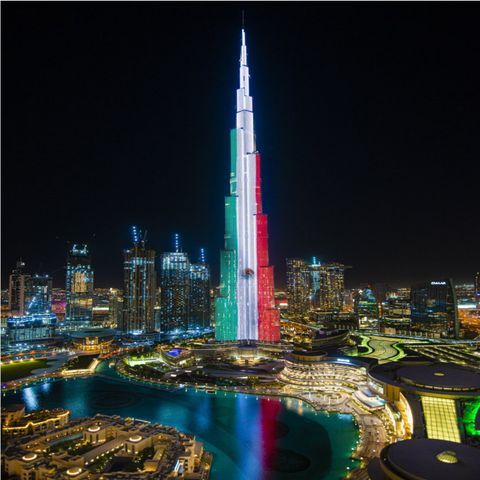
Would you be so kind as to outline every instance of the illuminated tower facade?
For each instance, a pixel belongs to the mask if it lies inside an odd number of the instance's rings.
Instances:
[[[201,330],[210,326],[210,271],[209,266],[206,262],[204,249],[201,249],[198,263],[192,263],[190,266],[190,290],[189,313],[189,330]]]
[[[66,275],[66,314],[65,316],[66,326],[71,329],[81,328],[90,326],[92,321],[93,297],[93,289],[94,273],[91,266],[91,258],[86,244],[74,244],[71,249],[67,258]]]
[[[16,267],[12,272],[9,278],[9,289],[8,294],[9,308],[9,312],[14,315],[24,315],[25,311],[26,295],[27,285],[29,277],[25,272],[25,264],[21,259],[16,263]]]
[[[254,128],[253,103],[249,90],[249,69],[247,65],[247,49],[243,29],[240,62],[239,88],[236,97],[236,128],[231,130],[231,148],[230,195],[225,198],[225,248],[221,253],[219,295],[216,299],[216,339],[220,341],[249,340],[280,341],[280,328],[279,313],[274,304],[274,292],[273,267],[269,265],[268,248],[268,225],[267,216],[262,210],[260,155],[256,148]]]
[[[173,334],[186,333],[188,329],[190,288],[190,262],[187,253],[181,251],[179,235],[175,234],[175,252],[170,252],[162,253],[160,259],[161,315],[161,333]]]
[[[133,247],[124,251],[124,284],[123,315],[122,330],[129,333],[149,333],[154,331],[154,312],[156,289],[155,251],[146,247],[146,238],[133,226]]]
[[[28,286],[27,291],[27,298],[25,308],[27,314],[39,314],[50,313],[52,308],[52,278],[48,275],[39,275],[37,274],[30,277],[27,283]]]
[[[322,265],[321,269],[320,290],[320,308],[324,311],[341,311],[343,307],[345,284],[344,280],[345,274],[345,270],[351,267],[338,263],[334,262]]]
[[[444,279],[419,284],[412,286],[410,299],[412,328],[434,333],[445,337],[454,338],[458,338],[459,332],[459,325],[457,311],[458,309],[455,290],[451,279]]]
[[[479,307],[480,309],[480,272],[476,272],[474,279],[474,287],[475,301],[478,309]]]
[[[306,316],[310,309],[311,287],[311,282],[309,266],[305,260],[296,258],[288,258],[286,261],[286,284],[287,290],[288,312],[289,316],[300,319]]]
[[[308,267],[310,275],[310,303],[312,308],[320,308],[320,293],[322,273],[322,267],[320,263],[316,257],[312,257],[312,263]]]

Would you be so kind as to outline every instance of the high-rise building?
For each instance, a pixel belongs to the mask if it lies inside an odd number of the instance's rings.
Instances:
[[[52,288],[52,312],[57,315],[57,320],[63,322],[65,318],[66,308],[66,293],[64,289],[56,288]]]
[[[181,251],[179,235],[175,234],[175,251],[160,254],[160,276],[161,298],[160,302],[161,312],[161,332],[169,334],[184,333],[188,330],[190,289],[190,262],[187,254]]]
[[[23,314],[10,316],[7,320],[7,326],[6,330],[8,342],[12,345],[16,343],[20,343],[32,341],[49,340],[54,338],[57,320],[56,314],[52,312],[52,278],[47,275],[40,275],[36,274],[31,276],[24,275],[24,281],[18,282],[18,276],[16,280],[17,287],[20,284],[23,291],[19,297],[23,297]]]
[[[360,290],[359,291],[356,297],[355,304],[355,312],[358,316],[359,322],[360,327],[365,326],[374,323],[378,323],[379,316],[379,312],[378,303],[373,291],[369,286]]]
[[[133,247],[124,251],[124,282],[123,313],[122,330],[131,333],[148,333],[153,332],[155,327],[154,320],[154,313],[156,290],[155,251],[147,248],[145,238],[134,226],[133,229]]]
[[[300,319],[307,315],[310,309],[311,287],[311,282],[309,266],[305,260],[294,258],[288,258],[286,261],[286,283],[287,291],[288,313],[291,316]]]
[[[476,304],[477,304],[477,308],[480,308],[480,272],[476,272],[474,279],[474,285]]]
[[[91,266],[91,259],[87,244],[74,244],[70,250],[67,258],[66,275],[66,312],[65,319],[66,327],[73,330],[90,326],[92,321],[94,273]]]
[[[320,296],[319,306],[322,311],[337,312],[342,311],[343,307],[345,284],[344,280],[345,270],[349,267],[337,262],[330,263],[322,264],[320,271]]]
[[[419,284],[412,286],[411,291],[411,316],[412,326],[421,331],[430,332],[439,335],[451,338],[457,338],[459,331],[459,325],[457,313],[457,304],[455,291],[451,279],[442,279]]]
[[[311,307],[315,309],[319,308],[321,303],[320,300],[322,272],[322,266],[316,257],[312,257],[312,263],[308,267],[310,275],[310,299]]]
[[[25,309],[26,314],[35,314],[50,313],[52,310],[52,278],[47,275],[40,275],[36,274],[31,276],[27,281],[27,291]]]
[[[247,49],[243,29],[240,62],[240,85],[237,91],[236,128],[231,131],[231,154],[230,195],[225,198],[225,249],[221,252],[220,265],[220,287],[215,306],[216,324],[216,339],[220,341],[247,340],[280,341],[280,324],[279,311],[275,308],[274,295],[273,267],[269,265],[268,248],[268,220],[262,209],[260,154],[256,147],[254,128],[253,105],[249,90],[249,68],[247,64]]]
[[[210,269],[206,262],[204,249],[201,249],[198,263],[190,264],[190,285],[189,316],[189,329],[203,329],[210,326]]]
[[[9,310],[12,315],[23,315],[25,312],[26,292],[26,288],[29,275],[25,273],[25,263],[20,259],[16,264],[16,268],[11,272],[9,279]]]
[[[392,322],[410,319],[410,294],[411,296],[410,288],[396,288],[398,289],[391,290],[386,293],[386,298],[382,305],[382,319],[386,322]]]
[[[123,324],[123,291],[115,288],[110,288],[109,303],[109,317],[108,319],[110,328],[122,328]]]
[[[458,308],[463,309],[472,309],[476,308],[475,288],[474,284],[460,284],[454,286],[455,290]]]

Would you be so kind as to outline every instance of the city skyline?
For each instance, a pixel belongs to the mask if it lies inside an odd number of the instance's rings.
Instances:
[[[4,207],[0,342],[2,478],[94,480],[109,478],[209,480],[343,479],[347,480],[480,479],[480,276],[477,115],[480,104],[477,30],[480,8],[437,3],[250,3],[247,12],[238,3],[84,2],[11,2],[2,2]]]
[[[285,7],[252,6],[247,12],[247,29],[254,48],[251,56],[261,117],[256,121],[264,160],[265,211],[269,211],[271,260],[276,267],[276,285],[285,287],[285,258],[318,256],[323,261],[339,261],[353,266],[346,276],[347,286],[384,281],[396,286],[429,279],[452,277],[456,283],[471,281],[479,263],[476,237],[473,163],[476,153],[469,131],[474,126],[476,64],[462,70],[474,42],[469,29],[456,27],[454,18],[471,21],[466,13],[448,12],[441,5],[431,12],[425,7],[351,7],[345,15],[341,6],[321,6],[322,17],[305,6],[294,11],[288,30],[281,27],[288,13]],[[234,109],[230,93],[235,87],[235,56],[240,20],[239,8],[220,6],[217,19],[211,19],[207,8],[192,7],[187,13],[175,6],[116,7],[116,21],[103,23],[107,9],[96,5],[23,7],[9,4],[10,23],[4,25],[4,84],[11,94],[5,99],[4,150],[4,202],[11,204],[19,197],[14,185],[22,184],[21,209],[40,198],[35,209],[4,210],[3,283],[20,256],[25,260],[29,271],[53,275],[55,286],[62,285],[67,241],[90,244],[97,286],[122,286],[122,250],[128,246],[128,225],[139,223],[149,230],[150,243],[157,252],[165,251],[173,232],[180,231],[188,240],[185,251],[206,247],[216,282],[223,227],[222,198],[228,173],[228,129],[225,121]],[[151,171],[136,202],[128,206],[120,193],[136,178],[123,173],[127,165],[140,159]],[[169,26],[140,34],[143,25],[165,15],[181,20],[176,37]],[[410,22],[409,36],[387,33],[395,12]],[[430,22],[430,15],[455,33],[448,37]],[[63,45],[45,33],[51,30],[66,39]],[[166,125],[160,115],[162,101],[171,123]],[[353,54],[348,48],[360,33],[360,41]],[[356,24],[355,11],[365,21],[360,29]],[[413,73],[419,67],[424,79],[420,82]],[[412,46],[422,39],[423,48],[416,52]],[[216,52],[204,61],[199,52]],[[170,100],[161,95],[162,89],[171,92]],[[360,89],[365,89],[365,100],[359,99]],[[372,41],[377,33],[384,42]],[[127,117],[138,119],[137,127]],[[467,233],[459,235],[459,224]]]

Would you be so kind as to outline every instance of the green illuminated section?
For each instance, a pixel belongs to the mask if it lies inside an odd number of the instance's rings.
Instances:
[[[220,292],[215,302],[216,336],[216,340],[221,341],[233,341],[237,339],[237,304],[236,300],[237,292],[237,265],[238,261],[237,254],[237,199],[236,195],[237,185],[236,172],[237,150],[237,132],[235,128],[230,132],[231,146],[231,158],[230,189],[231,195],[225,198],[225,250],[221,251],[220,262]]]
[[[228,251],[221,251],[220,266],[220,295],[216,300],[216,327],[215,332],[217,341],[232,341],[237,339],[237,311],[235,298],[236,296],[236,263],[237,265],[236,251]]]
[[[463,421],[467,435],[472,436],[480,436],[480,429],[477,429],[475,425],[475,421],[480,409],[480,397],[475,398],[477,399],[471,401],[466,404],[462,421]]]
[[[230,151],[231,161],[230,184],[230,194],[234,196],[237,192],[237,181],[236,177],[237,165],[236,166],[237,160],[237,130],[233,128],[230,132]]]
[[[370,340],[370,337],[361,335],[362,340],[360,345],[363,347],[367,348],[367,351],[365,352],[359,353],[359,356],[365,356],[370,354],[374,351],[373,348],[371,348],[369,344]]]
[[[390,358],[390,361],[397,361],[401,359],[406,356],[406,354],[402,347],[400,342],[392,345],[392,346],[398,353],[394,357]]]

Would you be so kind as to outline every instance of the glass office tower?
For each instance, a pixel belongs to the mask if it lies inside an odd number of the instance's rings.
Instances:
[[[37,274],[30,277],[27,282],[27,296],[25,309],[27,314],[50,313],[52,309],[52,278],[47,275],[39,275]]]
[[[182,252],[180,247],[179,236],[175,234],[175,251],[160,254],[160,276],[161,298],[160,302],[161,314],[161,333],[174,334],[186,333],[188,329],[190,291],[190,263],[188,255],[184,252]]]
[[[451,279],[442,279],[414,285],[411,289],[411,315],[412,327],[418,330],[449,338],[458,338],[459,329],[459,325],[457,313],[457,303],[455,291]]]
[[[121,324],[121,328],[124,332],[133,333],[148,333],[153,332],[155,328],[154,315],[154,310],[156,298],[156,281],[155,258],[155,251],[147,248],[145,239],[134,227],[133,244],[131,248],[124,251],[124,284],[123,307],[123,316]]]
[[[189,330],[201,330],[210,326],[210,300],[210,270],[208,265],[205,260],[204,250],[201,249],[200,257],[198,263],[190,264],[190,286],[189,319]]]
[[[9,277],[8,305],[9,313],[13,315],[24,315],[25,311],[26,293],[26,289],[29,275],[25,273],[25,264],[21,259],[16,263],[16,267],[12,272]]]
[[[91,266],[91,258],[87,244],[74,244],[70,250],[67,258],[66,275],[66,303],[65,326],[69,329],[75,330],[80,328],[89,327],[92,321],[94,273]]]

